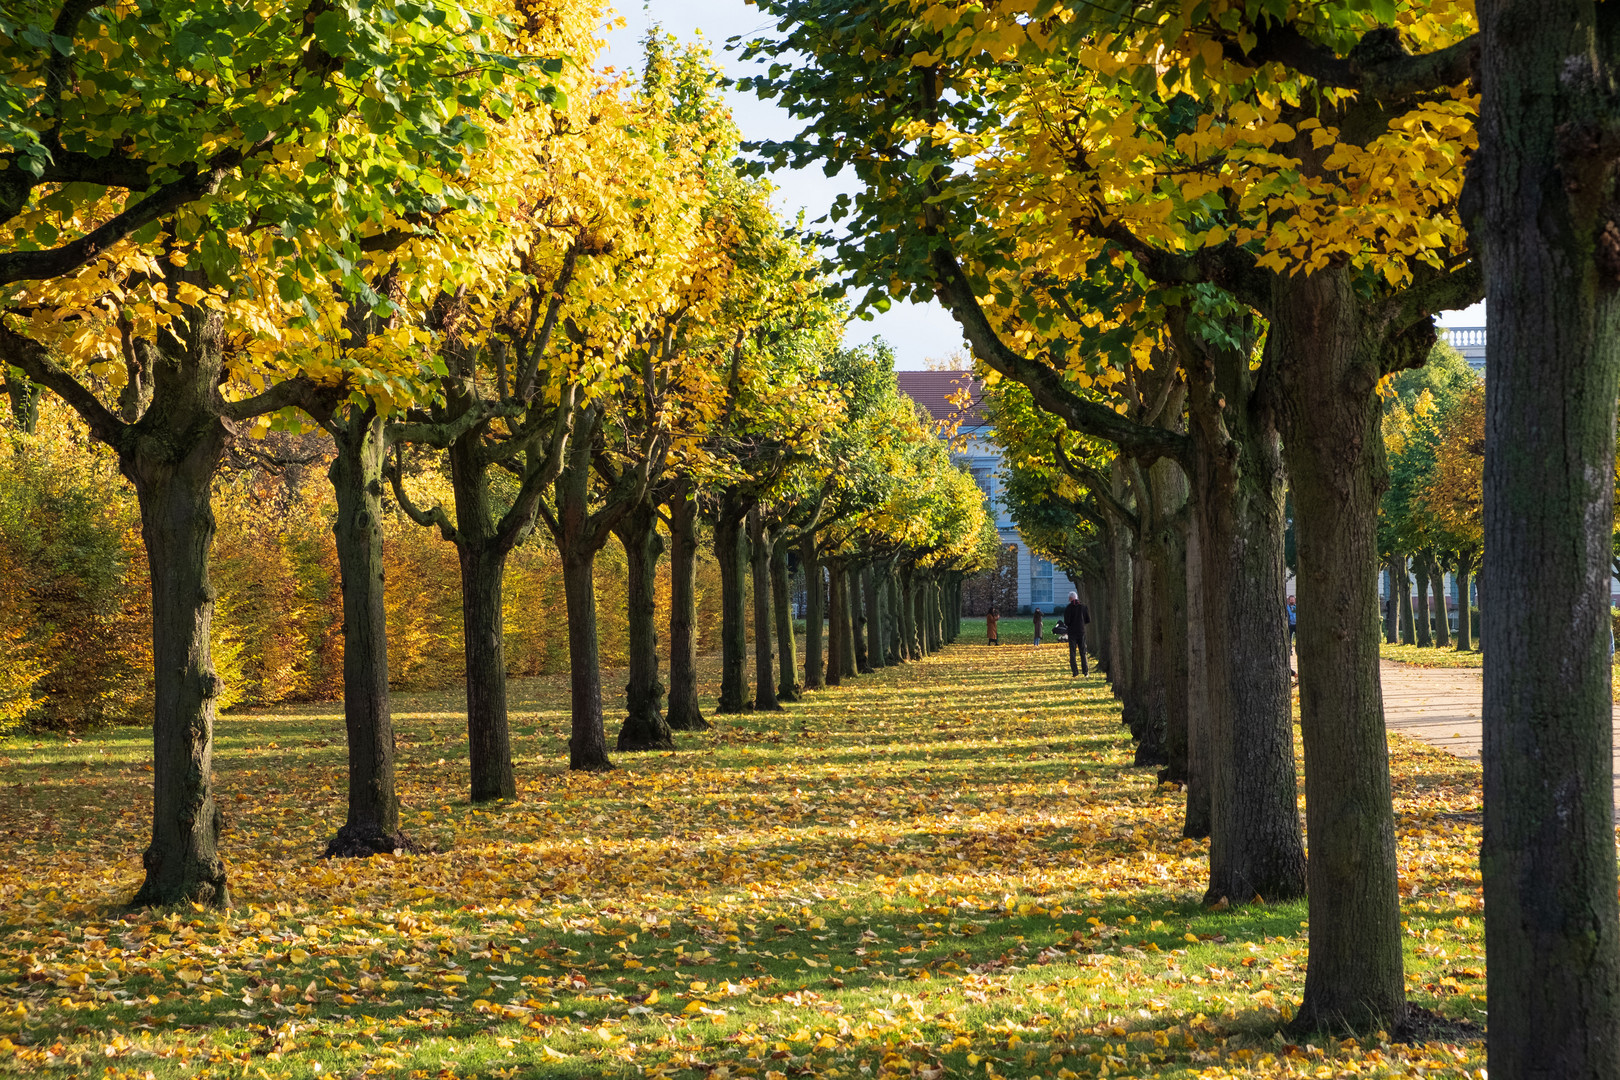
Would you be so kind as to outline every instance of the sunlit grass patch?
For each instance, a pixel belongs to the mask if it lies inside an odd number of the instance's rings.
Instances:
[[[330,704],[222,718],[217,763],[236,910],[121,914],[113,906],[137,887],[149,795],[143,732],[114,731],[79,742],[11,740],[0,745],[0,834],[12,872],[0,886],[7,921],[0,953],[0,1070],[29,1074],[56,1064],[72,1075],[284,1077],[760,1077],[1213,1075],[1304,1076],[1356,1070],[1459,1077],[1483,1065],[1480,1046],[1407,1048],[1379,1038],[1294,1044],[1278,1032],[1303,986],[1305,904],[1222,911],[1201,908],[1207,845],[1180,838],[1181,794],[1135,768],[1116,704],[1099,678],[1072,679],[1056,651],[963,644],[924,662],[864,677],[776,713],[718,717],[713,732],[679,736],[676,752],[617,756],[614,773],[576,776],[562,767],[567,691],[558,679],[513,688],[520,799],[476,808],[466,802],[465,728],[457,694],[400,698],[396,710],[406,827],[433,851],[354,864],[314,858],[343,816],[342,716]],[[1412,999],[1458,1018],[1482,1019],[1476,766],[1398,737],[1392,741]]]
[[[1380,643],[1380,654],[1383,659],[1420,667],[1481,668],[1483,663],[1483,654],[1477,650],[1459,651],[1454,644],[1446,647],[1422,647],[1407,645]]]

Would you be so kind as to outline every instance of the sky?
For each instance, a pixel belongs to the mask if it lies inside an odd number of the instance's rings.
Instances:
[[[639,43],[653,22],[685,41],[702,34],[713,46],[715,62],[733,79],[748,75],[750,66],[725,49],[725,40],[736,35],[747,36],[771,28],[771,20],[754,7],[739,0],[620,0],[620,13],[625,25],[607,32],[608,54],[604,61],[623,68],[634,68],[639,60]],[[846,341],[854,345],[881,335],[895,350],[897,369],[921,370],[929,360],[941,360],[966,349],[954,319],[936,302],[924,305],[898,303],[869,322],[854,322],[846,332]],[[819,168],[784,170],[772,174],[778,211],[790,219],[802,209],[810,222],[824,215],[838,194],[853,191],[857,184],[852,176],[826,177]],[[731,92],[727,95],[745,140],[785,136],[797,132],[799,124],[784,110],[751,94]],[[1463,311],[1443,313],[1438,322],[1446,326],[1481,326],[1486,322],[1483,303]]]

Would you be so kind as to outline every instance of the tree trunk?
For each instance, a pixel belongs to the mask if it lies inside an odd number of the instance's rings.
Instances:
[[[788,560],[788,546],[784,540],[774,538],[770,544],[770,579],[772,607],[778,655],[777,662],[778,677],[777,696],[779,701],[799,701],[802,691],[796,681],[796,645],[791,604],[790,574]]]
[[[875,670],[885,666],[884,654],[885,650],[879,586],[879,575],[873,566],[868,565],[862,569],[861,578],[867,622],[867,663],[870,670]]]
[[[1132,564],[1126,527],[1117,520],[1110,530],[1110,567],[1103,586],[1108,590],[1107,605],[1109,613],[1109,623],[1104,631],[1108,635],[1110,659],[1109,680],[1114,696],[1124,702],[1128,699],[1132,681]]]
[[[1087,597],[1088,609],[1092,615],[1095,629],[1092,635],[1096,645],[1097,669],[1112,678],[1111,669],[1112,659],[1109,628],[1111,617],[1109,601],[1110,593],[1106,580],[1101,580],[1094,574],[1088,576],[1082,587]]]
[[[858,621],[859,595],[854,572],[846,565],[840,565],[838,572],[841,578],[840,585],[841,598],[839,636],[839,667],[843,678],[854,678],[859,672],[858,655],[860,648],[858,641],[860,625]]]
[[[136,487],[151,578],[155,692],[153,734],[153,812],[151,841],[142,858],[146,876],[132,903],[135,907],[193,903],[214,907],[230,906],[226,868],[217,848],[223,819],[213,789],[213,733],[220,682],[211,662],[210,633],[214,594],[209,575],[209,555],[216,524],[211,508],[212,483],[229,437],[216,417],[208,417],[191,440],[178,447],[165,438],[137,437],[133,448],[120,449],[121,466]]]
[[[1420,552],[1413,558],[1413,568],[1416,591],[1413,615],[1415,642],[1418,647],[1427,648],[1433,645],[1430,623],[1429,595],[1430,569],[1426,553]]]
[[[1446,607],[1445,582],[1445,572],[1436,555],[1431,553],[1429,557],[1429,564],[1432,587],[1432,603],[1433,609],[1432,630],[1435,648],[1444,648],[1450,645],[1449,623]]]
[[[849,572],[847,587],[852,615],[852,637],[855,671],[859,674],[869,674],[872,670],[868,648],[871,618],[863,587],[863,577],[866,569],[852,567]]]
[[[1131,562],[1130,679],[1123,702],[1122,719],[1138,743],[1143,739],[1149,726],[1157,718],[1153,717],[1149,699],[1159,674],[1153,668],[1153,623],[1154,619],[1152,570],[1146,549],[1148,545],[1138,536]]]
[[[1193,523],[1187,535],[1187,606],[1188,660],[1187,725],[1184,836],[1190,838],[1208,837],[1210,829],[1210,784],[1212,753],[1210,742],[1208,649],[1206,645],[1205,592],[1208,587],[1199,545],[1200,533],[1195,509]]]
[[[751,700],[748,690],[746,668],[745,564],[742,555],[742,523],[747,511],[746,505],[730,494],[723,498],[714,531],[714,548],[721,579],[721,650],[722,674],[720,696],[715,712],[723,714],[739,714],[747,709]]]
[[[773,667],[773,641],[771,613],[770,550],[758,505],[748,511],[747,522],[753,597],[755,660],[755,685],[754,710],[782,711],[775,690],[776,676]]]
[[[821,564],[817,561],[815,535],[806,535],[801,545],[800,557],[804,570],[806,586],[805,690],[821,689],[824,685],[825,664],[823,659],[825,583]]]
[[[1237,350],[1211,352],[1186,350],[1196,360],[1189,372],[1189,413],[1197,450],[1193,458],[1194,510],[1203,592],[1202,601],[1209,800],[1207,823],[1190,798],[1185,833],[1195,837],[1206,823],[1210,840],[1210,877],[1205,902],[1247,903],[1257,896],[1271,902],[1295,898],[1305,893],[1305,856],[1298,814],[1284,586],[1285,515],[1280,447],[1272,414],[1258,399],[1246,353]]]
[[[1162,706],[1164,739],[1162,755],[1165,768],[1159,778],[1185,784],[1189,771],[1188,756],[1189,725],[1188,704],[1189,673],[1187,555],[1183,524],[1178,519],[1162,526],[1162,565],[1155,568],[1155,633],[1154,650],[1163,678]],[[1157,472],[1161,465],[1176,474],[1155,483],[1156,494],[1167,491],[1177,512],[1185,500],[1185,485],[1179,465],[1166,460],[1154,466]]]
[[[1348,268],[1332,265],[1321,271],[1274,277],[1270,335],[1281,389],[1281,430],[1296,515],[1299,692],[1305,764],[1310,904],[1308,967],[1302,1005],[1294,1021],[1297,1031],[1322,1028],[1393,1029],[1406,1015],[1394,824],[1379,670],[1377,509],[1386,481],[1376,388],[1384,362],[1387,330],[1358,305]]]
[[[1415,644],[1412,596],[1412,581],[1409,575],[1407,557],[1403,554],[1395,557],[1394,565],[1396,570],[1398,594],[1397,600],[1400,637],[1401,643],[1409,646]]]
[[[1459,554],[1456,576],[1456,588],[1459,622],[1456,649],[1460,652],[1472,651],[1472,640],[1470,588],[1470,575],[1472,568],[1472,552],[1466,551]]]
[[[344,711],[348,759],[348,805],[346,822],[327,845],[325,856],[361,857],[415,847],[400,829],[400,805],[395,783],[395,739],[391,718],[388,672],[382,524],[382,464],[387,451],[383,420],[374,410],[351,407],[334,432],[337,452],[328,472],[337,502],[334,536],[340,571],[343,612]]]
[[[845,581],[840,562],[830,560],[827,564],[828,578],[828,653],[825,676],[826,686],[841,686],[843,673],[842,655],[845,647],[843,641],[847,619],[844,613],[845,603],[844,587]]]
[[[1397,577],[1395,558],[1391,556],[1384,568],[1387,591],[1386,601],[1384,605],[1384,625],[1386,642],[1392,645],[1397,644],[1399,632],[1397,622],[1398,602],[1396,581]]]
[[[1226,411],[1232,453],[1201,453],[1197,459],[1199,555],[1204,571],[1204,647],[1207,662],[1207,727],[1210,756],[1210,884],[1204,896],[1206,904],[1245,904],[1259,895],[1269,902],[1294,899],[1306,891],[1306,867],[1294,776],[1293,712],[1288,681],[1288,636],[1283,588],[1283,476],[1275,429],[1265,416],[1249,419],[1235,392]],[[1219,445],[1215,415],[1206,416],[1200,404],[1200,445]],[[1186,836],[1197,836],[1197,813],[1189,813]]]
[[[617,751],[674,750],[673,733],[662,711],[664,688],[659,679],[659,660],[656,627],[656,590],[657,564],[665,546],[658,533],[656,508],[650,498],[644,498],[625,513],[614,529],[626,554],[628,681],[626,687],[627,714],[616,740]]]
[[[900,584],[892,562],[885,575],[885,586],[886,599],[884,605],[887,616],[888,650],[893,663],[898,664],[908,660],[902,635],[903,613]]]
[[[494,544],[470,538],[464,533],[457,548],[461,572],[472,802],[516,798],[516,786],[511,756],[504,659],[502,595],[506,553]],[[570,608],[570,639],[573,633],[572,612]]]
[[[1612,785],[1611,665],[1609,651],[1612,486],[1617,394],[1620,390],[1620,224],[1616,206],[1615,84],[1620,63],[1620,9],[1588,0],[1481,0],[1480,147],[1467,180],[1481,212],[1469,229],[1483,255],[1491,317],[1484,473],[1484,563],[1482,583],[1484,827],[1481,861],[1486,912],[1488,1049],[1492,1079],[1620,1077],[1620,935]]]
[[[601,700],[601,683],[594,572],[595,548],[582,543],[576,550],[563,550],[563,578],[568,617],[571,704],[570,769],[581,771],[605,771],[612,768],[607,752]]]
[[[915,657],[921,659],[929,654],[926,637],[925,596],[927,580],[914,570],[909,585],[908,601],[910,608],[912,643]]]
[[[671,565],[670,658],[670,681],[667,723],[672,730],[705,730],[711,726],[702,715],[697,696],[696,642],[697,608],[695,578],[698,545],[696,500],[692,497],[690,481],[683,481],[670,499]]]

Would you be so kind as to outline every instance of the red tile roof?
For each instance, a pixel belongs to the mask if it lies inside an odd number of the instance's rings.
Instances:
[[[966,428],[983,426],[987,423],[982,404],[983,386],[969,371],[901,371],[896,373],[899,389],[914,400],[925,407],[936,421]],[[965,408],[951,400],[959,395],[966,386],[971,400]]]

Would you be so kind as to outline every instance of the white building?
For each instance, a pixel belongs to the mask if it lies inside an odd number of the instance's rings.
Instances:
[[[925,407],[940,426],[942,437],[953,437],[953,460],[967,468],[982,491],[988,496],[1002,542],[1016,549],[1018,611],[1025,612],[1037,606],[1049,611],[1066,603],[1070,591],[1079,591],[1075,583],[1051,562],[1034,554],[1019,533],[1000,496],[1002,451],[990,438],[990,427],[981,407],[982,386],[970,373],[959,371],[904,371],[896,372],[900,390]],[[958,402],[966,390],[966,402]]]

